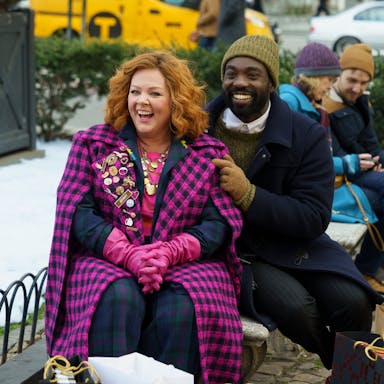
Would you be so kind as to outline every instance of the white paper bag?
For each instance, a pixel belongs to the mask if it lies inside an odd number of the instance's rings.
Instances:
[[[194,379],[193,375],[178,369],[172,365],[168,365],[136,352],[130,354],[118,357],[89,357],[88,362],[92,364],[101,377],[101,384],[194,384]]]

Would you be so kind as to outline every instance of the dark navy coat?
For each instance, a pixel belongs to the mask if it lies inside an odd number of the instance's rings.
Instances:
[[[325,231],[330,221],[333,196],[334,171],[332,158],[324,129],[320,124],[304,115],[295,112],[275,93],[271,94],[271,107],[264,131],[254,157],[245,174],[256,187],[254,200],[244,218],[243,231],[237,243],[238,252],[251,260],[255,258],[277,266],[295,269],[334,272],[348,277],[356,281],[368,291],[372,298],[372,305],[383,301],[381,296],[372,290],[356,267],[350,255],[336,242],[329,238]],[[210,134],[214,135],[216,122],[226,106],[223,97],[219,96],[207,105],[210,116]],[[246,308],[247,313],[257,317],[254,308]],[[274,325],[262,319],[266,326],[271,329]],[[243,290],[250,289],[243,284]]]

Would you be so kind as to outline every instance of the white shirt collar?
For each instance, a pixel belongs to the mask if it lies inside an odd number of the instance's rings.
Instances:
[[[343,103],[343,100],[336,91],[333,87],[332,87],[329,92],[329,93],[328,97],[333,100],[337,102],[339,102]]]
[[[265,113],[255,120],[249,123],[245,123],[238,118],[229,108],[226,108],[223,113],[223,121],[226,127],[230,130],[245,133],[252,134],[261,132],[264,130],[269,113],[271,105],[270,101],[268,101],[268,107]]]

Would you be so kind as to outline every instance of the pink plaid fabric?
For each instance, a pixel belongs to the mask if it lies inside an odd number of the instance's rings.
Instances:
[[[218,187],[218,175],[211,161],[212,157],[221,157],[228,152],[222,143],[206,135],[202,136],[189,145],[189,151],[184,160],[173,168],[159,217],[155,224],[153,240],[168,240],[197,221],[208,198],[212,200],[232,229],[232,236],[227,252],[214,260],[192,263],[171,268],[165,277],[166,281],[173,281],[182,284],[194,302],[200,349],[203,383],[240,382],[242,328],[236,301],[240,287],[239,280],[241,266],[235,252],[234,243],[240,234],[242,223],[240,212],[234,207],[229,196]],[[98,125],[75,135],[64,174],[58,189],[56,219],[49,266],[46,296],[46,331],[48,354],[53,355],[60,354],[69,357],[78,353],[84,359],[88,354],[88,333],[93,315],[102,294],[108,285],[115,280],[124,277],[131,277],[130,273],[111,264],[82,248],[71,235],[70,231],[73,215],[77,205],[92,187],[103,217],[126,233],[131,242],[137,244],[144,243],[140,212],[140,198],[132,209],[138,215],[135,224],[137,231],[129,231],[124,224],[127,218],[126,214],[114,204],[115,199],[103,190],[105,186],[99,167],[110,153],[126,150],[126,144],[110,126]],[[135,180],[134,167],[130,167],[130,176]]]

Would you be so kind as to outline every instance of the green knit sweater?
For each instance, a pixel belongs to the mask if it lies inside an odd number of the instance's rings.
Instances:
[[[215,135],[216,138],[226,143],[232,157],[237,165],[245,172],[249,165],[255,153],[257,147],[259,143],[262,132],[254,133],[251,134],[234,131],[227,128],[221,118],[219,118],[216,124]],[[243,212],[247,212],[254,198],[256,187],[252,184],[249,183],[247,191],[241,199],[234,202]]]
[[[227,128],[221,118],[217,122],[215,132],[215,137],[220,140],[226,143],[232,157],[237,165],[245,171],[247,168],[255,153],[256,148],[259,143],[262,132],[254,133],[251,134],[234,131]]]

